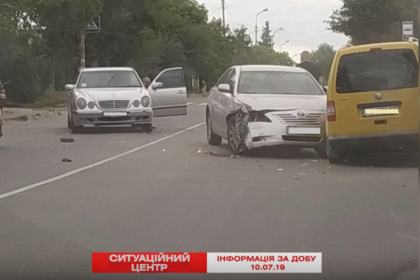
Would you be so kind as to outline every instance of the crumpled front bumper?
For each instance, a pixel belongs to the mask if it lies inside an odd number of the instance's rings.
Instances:
[[[321,146],[325,144],[325,129],[321,126],[314,126],[321,128],[321,135],[289,135],[287,132],[287,125],[280,123],[281,122],[275,123],[251,122],[248,125],[249,132],[246,138],[245,143],[248,149],[281,145],[288,146],[299,146],[311,148],[312,147],[317,147]]]
[[[249,150],[251,149],[274,146],[298,146],[310,148],[325,146],[326,142],[326,136],[325,119],[320,118],[319,123],[310,123],[303,121],[302,122],[286,123],[274,116],[280,112],[272,111],[272,112],[264,114],[268,121],[256,121],[251,119],[250,117],[252,110],[250,106],[242,104],[235,114],[236,122],[238,126],[239,137],[240,137],[244,147]],[[306,127],[319,128],[320,132],[319,134],[311,135],[306,135],[288,134],[288,127]]]

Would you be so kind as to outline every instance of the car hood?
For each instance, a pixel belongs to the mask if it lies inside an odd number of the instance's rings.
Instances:
[[[326,111],[326,95],[312,95],[314,96],[306,95],[300,95],[278,94],[239,94],[235,99],[240,102],[248,105],[254,110],[260,111],[263,110],[295,110],[299,109],[304,110],[315,110]]]
[[[145,95],[148,95],[148,93],[145,89],[141,88],[97,88],[95,89],[77,89],[76,91],[79,96],[94,100],[101,100],[124,99],[130,99],[128,100],[138,99]]]

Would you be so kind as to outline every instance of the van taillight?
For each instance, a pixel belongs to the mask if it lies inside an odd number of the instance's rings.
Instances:
[[[336,121],[336,115],[335,106],[335,102],[333,101],[328,101],[327,104],[327,119],[329,122],[333,122]]]

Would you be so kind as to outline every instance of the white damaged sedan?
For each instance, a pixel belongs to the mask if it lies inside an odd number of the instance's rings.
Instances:
[[[303,148],[313,148],[320,154],[325,155],[325,131],[326,109],[326,95],[323,89],[310,73],[303,69],[294,67],[270,65],[247,65],[231,67],[224,73],[210,93],[206,110],[207,140],[210,145],[220,145],[223,139],[227,140],[231,149],[236,153],[255,148],[274,146],[289,146],[289,150],[299,150]]]
[[[123,67],[102,67],[100,68],[90,68],[82,69],[75,85],[66,85],[70,98],[68,106],[68,127],[74,133],[80,132],[85,126],[120,125],[129,125],[142,128],[143,131],[149,132],[153,130],[152,122],[154,117],[187,115],[187,91],[185,85],[184,73],[182,68],[174,68],[166,69],[160,73],[146,90],[139,75],[133,68]]]

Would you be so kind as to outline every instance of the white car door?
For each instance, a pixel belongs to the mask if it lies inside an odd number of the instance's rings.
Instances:
[[[221,84],[226,84],[230,75],[232,68],[230,68],[223,74],[215,86],[210,92],[211,96],[209,107],[210,115],[212,120],[212,124],[213,132],[222,137],[225,137],[226,133],[224,130],[225,117],[224,117],[223,113],[226,109],[222,108],[221,98],[223,93],[218,90],[218,86]]]
[[[159,73],[150,85],[148,91],[152,100],[153,113],[154,117],[159,117],[176,116],[187,115],[187,89],[185,85],[185,79],[184,72],[182,67],[178,67],[176,68],[172,68],[166,69]]]

